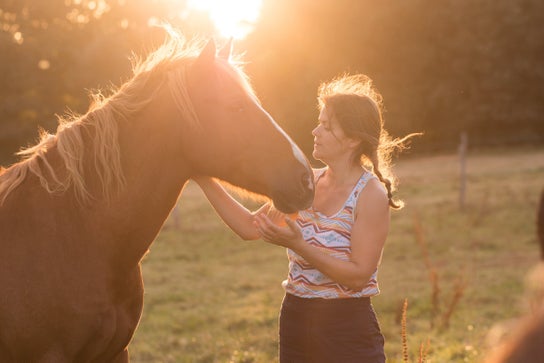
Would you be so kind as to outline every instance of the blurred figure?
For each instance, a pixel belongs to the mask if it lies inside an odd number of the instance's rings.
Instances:
[[[400,209],[403,203],[392,198],[396,180],[389,169],[393,149],[401,149],[410,135],[402,139],[392,139],[384,129],[381,110],[382,100],[369,78],[363,75],[347,75],[321,85],[318,92],[319,114],[318,124],[312,132],[314,139],[313,157],[325,164],[324,168],[314,170],[315,198],[311,207],[291,216],[284,216],[269,203],[252,213],[236,201],[215,181],[206,177],[195,178],[220,216],[238,235],[247,240],[259,239],[287,248],[289,267],[288,279],[283,283],[286,293],[282,304],[279,323],[280,363],[316,363],[385,362],[384,341],[370,298],[379,293],[377,273],[389,227],[390,208]]]
[[[538,206],[537,217],[537,229],[538,237],[540,244],[541,260],[544,261],[544,189],[541,194],[539,208]]]
[[[492,353],[485,363],[544,363],[544,307],[541,301],[539,306],[521,321],[514,329],[514,333]],[[541,262],[539,269],[540,284],[544,284],[544,269]]]
[[[526,281],[526,290],[527,298],[530,308],[530,314],[524,318],[520,324],[516,328],[515,333],[492,354],[486,363],[544,363],[544,189],[541,194],[539,206],[537,212],[537,231],[540,244],[540,250],[541,260],[537,266],[528,274]]]

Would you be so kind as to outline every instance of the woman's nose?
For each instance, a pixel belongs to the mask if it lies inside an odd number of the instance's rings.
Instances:
[[[317,136],[318,131],[319,127],[319,125],[317,126],[312,130],[312,134],[313,136]]]

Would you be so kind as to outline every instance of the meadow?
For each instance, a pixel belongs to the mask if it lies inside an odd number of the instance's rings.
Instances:
[[[403,362],[401,331],[402,304],[407,298],[406,337],[410,362],[417,362],[420,344],[428,341],[427,362],[480,362],[497,341],[527,309],[524,280],[539,258],[535,223],[537,203],[544,184],[544,148],[483,151],[470,151],[468,156],[465,207],[459,208],[459,160],[455,154],[403,158],[397,162],[396,172],[401,182],[398,195],[407,204],[403,210],[392,212],[391,231],[387,241],[379,275],[381,294],[373,299],[386,341],[388,363]],[[130,348],[132,362],[203,362],[262,363],[277,362],[277,317],[283,294],[281,283],[288,271],[284,249],[259,241],[243,242],[220,221],[196,185],[190,182],[181,195],[176,213],[172,214],[143,261],[145,296],[143,316]]]

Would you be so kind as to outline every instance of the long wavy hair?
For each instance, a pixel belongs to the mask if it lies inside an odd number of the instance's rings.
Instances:
[[[392,157],[395,151],[400,151],[407,147],[407,141],[418,133],[410,134],[402,138],[392,138],[385,129],[382,113],[383,107],[383,98],[374,86],[372,81],[368,76],[361,74],[353,75],[345,74],[321,85],[318,90],[318,104],[320,111],[327,105],[327,110],[338,123],[347,137],[361,141],[353,156],[354,163],[359,163],[372,170],[387,189],[390,206],[395,209],[403,208],[403,201],[393,199],[393,193],[396,188],[397,180],[392,170]]]

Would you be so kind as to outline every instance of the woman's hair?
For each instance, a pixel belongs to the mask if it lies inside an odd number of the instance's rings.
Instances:
[[[411,134],[403,138],[392,139],[385,129],[382,114],[383,103],[381,94],[375,89],[370,78],[363,74],[351,75],[346,74],[327,82],[321,84],[318,90],[319,109],[322,110],[326,105],[331,117],[337,121],[347,137],[362,141],[353,156],[355,162],[371,168],[387,189],[390,206],[395,209],[403,208],[403,201],[394,200],[392,194],[396,187],[396,179],[391,169],[391,163],[393,152],[405,149],[407,140],[416,134]]]

